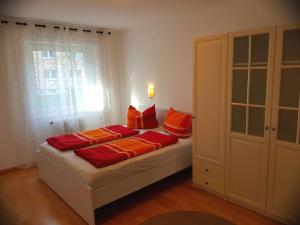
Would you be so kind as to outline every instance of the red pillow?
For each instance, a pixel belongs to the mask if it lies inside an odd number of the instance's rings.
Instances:
[[[176,111],[172,108],[170,108],[164,121],[163,125],[163,129],[169,133],[178,137],[185,138],[191,136],[192,118],[193,117],[189,114]]]
[[[152,106],[143,111],[142,113],[136,109],[136,108],[130,105],[128,109],[127,122],[127,127],[137,129],[146,129],[157,128],[159,124],[157,118],[156,119],[156,114],[155,105]]]

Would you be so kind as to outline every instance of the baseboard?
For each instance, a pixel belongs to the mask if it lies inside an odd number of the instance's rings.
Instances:
[[[0,171],[0,175],[14,171],[28,169],[34,167],[38,166],[37,165],[37,163],[35,162],[21,166],[16,166],[8,168],[1,170]]]
[[[11,167],[6,169],[0,170],[0,175],[13,171],[20,169],[16,167]]]

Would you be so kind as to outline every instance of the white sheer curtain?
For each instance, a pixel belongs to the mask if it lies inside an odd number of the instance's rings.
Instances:
[[[37,27],[30,23],[25,26],[10,22],[0,25],[0,33],[1,39],[0,50],[5,62],[1,62],[1,66],[5,67],[3,74],[7,89],[6,95],[9,103],[2,107],[9,111],[9,125],[8,130],[11,134],[15,143],[15,152],[19,166],[28,165],[35,161],[34,150],[48,137],[54,135],[99,127],[108,124],[115,123],[118,103],[117,92],[118,77],[113,72],[113,43],[111,35],[98,33],[94,30],[87,32],[71,30],[67,27],[53,28],[55,26]]]

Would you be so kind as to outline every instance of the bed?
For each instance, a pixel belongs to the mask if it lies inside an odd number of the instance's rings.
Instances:
[[[89,225],[94,225],[95,221],[94,210],[100,207],[124,196],[153,183],[184,169],[191,166],[192,160],[192,141],[190,137],[186,139],[179,139],[178,143],[154,151],[113,165],[98,169],[94,167],[88,162],[81,158],[77,157],[73,151],[63,152],[58,151],[47,143],[43,143],[37,150],[37,156],[39,177],[82,217]],[[163,132],[157,128],[156,131]]]

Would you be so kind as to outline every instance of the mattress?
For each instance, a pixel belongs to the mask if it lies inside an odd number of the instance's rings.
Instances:
[[[179,159],[191,161],[192,151],[192,138],[187,138],[185,139],[179,139],[178,143],[168,146],[159,149],[149,153],[123,161],[116,164],[101,168],[96,168],[85,160],[75,155],[74,151],[61,152],[50,145],[46,142],[40,146],[39,151],[42,155],[53,161],[74,176],[93,189],[101,187],[121,179],[150,169],[167,163],[172,160]],[[165,133],[161,129],[159,132]],[[142,129],[141,133],[145,131]]]

